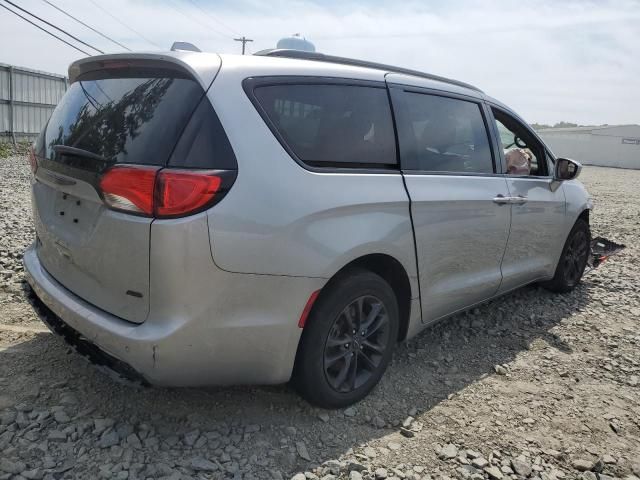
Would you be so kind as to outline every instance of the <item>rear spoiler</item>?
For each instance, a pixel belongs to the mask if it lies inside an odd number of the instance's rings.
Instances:
[[[70,83],[75,82],[79,76],[88,73],[108,69],[146,67],[177,71],[194,78],[200,83],[205,91],[209,88],[216,76],[221,66],[221,59],[219,54],[189,51],[174,51],[163,53],[123,53],[91,56],[75,61],[69,66],[68,75]]]

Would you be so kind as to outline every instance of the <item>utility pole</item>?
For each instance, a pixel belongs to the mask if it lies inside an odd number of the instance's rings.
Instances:
[[[247,37],[243,36],[240,38],[234,38],[234,41],[242,42],[242,55],[245,55],[245,47],[246,43],[254,41],[252,40],[254,39],[245,38]]]

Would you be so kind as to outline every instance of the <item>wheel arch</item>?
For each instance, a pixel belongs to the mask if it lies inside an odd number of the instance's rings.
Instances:
[[[392,289],[398,302],[399,316],[400,323],[398,333],[398,342],[406,339],[408,332],[410,323],[412,291],[409,276],[405,268],[400,261],[390,255],[381,253],[373,253],[364,255],[352,260],[337,271],[324,286],[320,293],[337,278],[347,274],[354,269],[361,269],[370,271],[378,275],[386,281]]]

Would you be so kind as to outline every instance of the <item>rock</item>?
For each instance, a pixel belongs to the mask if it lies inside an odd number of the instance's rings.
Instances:
[[[482,456],[472,459],[471,464],[474,468],[476,468],[480,470],[484,469],[488,464],[489,462],[484,458]]]
[[[458,453],[458,450],[456,446],[450,443],[442,447],[438,453],[438,457],[444,460],[448,460],[452,459],[456,457]]]
[[[355,407],[349,407],[345,409],[343,413],[346,417],[354,417],[357,413],[357,411]]]
[[[99,419],[94,419],[94,433],[96,434],[100,434],[106,430],[114,425],[114,420],[109,418],[97,418]]]
[[[63,410],[59,410],[59,411],[54,412],[53,416],[56,422],[61,423],[67,423],[71,420],[67,413]]]
[[[28,480],[40,480],[43,478],[44,474],[43,470],[39,468],[37,468],[30,470],[26,470],[21,473],[22,476]]]
[[[47,435],[48,440],[55,442],[66,442],[67,438],[67,434],[63,431],[59,430],[53,430],[49,432],[48,437]]]
[[[491,478],[495,480],[502,480],[504,476],[500,469],[499,468],[495,466],[491,466],[484,469],[484,470],[489,476]]]
[[[400,449],[402,445],[396,442],[390,442],[386,445],[388,446],[389,450],[396,451]]]
[[[321,421],[325,422],[325,423],[329,421],[330,419],[329,415],[327,413],[323,412],[318,415],[318,417]]]
[[[183,440],[185,444],[185,445],[190,446],[192,447],[200,436],[200,431],[198,430],[193,430],[193,431],[186,433]]]
[[[594,465],[594,462],[590,460],[584,459],[577,459],[572,462],[572,467],[577,470],[581,472],[583,472],[588,471],[592,469]]]
[[[411,438],[415,437],[415,432],[404,427],[401,427],[400,432],[403,436],[407,438]]]
[[[105,432],[98,443],[98,446],[103,449],[111,447],[119,444],[120,439],[118,433],[114,430],[110,430],[112,431]]]
[[[612,456],[608,454],[604,454],[602,458],[602,462],[605,464],[613,464],[617,463],[615,458]]]
[[[0,471],[12,474],[19,474],[27,468],[24,462],[19,461],[13,462],[6,458],[4,459],[0,459]]]
[[[386,469],[384,468],[377,468],[374,473],[376,479],[379,480],[383,480],[387,478],[388,474]]]
[[[136,433],[131,433],[126,439],[126,443],[131,447],[136,449],[140,449],[142,448],[142,444],[139,438]]]
[[[470,449],[469,449],[465,451],[466,456],[470,459],[474,459],[480,457],[481,455],[480,453]]]
[[[402,423],[402,427],[403,427],[408,429],[414,421],[415,420],[413,416],[409,416],[405,418]]]
[[[4,450],[9,444],[12,440],[15,434],[11,431],[7,431],[1,434],[0,435],[0,451]]]
[[[354,470],[349,473],[349,480],[362,480],[362,474],[359,472]]]
[[[363,449],[363,453],[369,458],[375,458],[377,457],[377,453],[375,449],[373,447],[369,446],[368,446]]]
[[[298,473],[291,477],[291,480],[307,480],[307,478],[305,474],[303,473]]]
[[[495,372],[499,375],[505,375],[509,372],[508,371],[504,366],[500,365],[495,365],[494,368]]]
[[[309,454],[306,446],[304,442],[296,442],[296,449],[300,457],[307,461],[311,461],[311,458]]]
[[[218,465],[202,457],[193,458],[189,464],[192,469],[196,471],[212,472],[218,470]]]
[[[361,472],[367,469],[367,467],[366,466],[354,461],[348,462],[348,463],[346,467],[347,471],[351,472],[352,471],[356,471]]]
[[[532,468],[530,462],[523,456],[518,457],[511,460],[511,466],[514,472],[519,475],[524,477],[528,477],[532,472]]]

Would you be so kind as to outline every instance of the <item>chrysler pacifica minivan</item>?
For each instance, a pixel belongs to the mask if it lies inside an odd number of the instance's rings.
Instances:
[[[412,70],[313,53],[277,50],[250,56],[221,55],[191,51],[96,56],[77,61],[69,68],[70,86],[36,143],[31,157],[33,208],[37,239],[23,256],[29,284],[53,314],[45,316],[49,326],[98,362],[144,383],[167,386],[292,383],[309,402],[326,407],[341,407],[360,400],[376,385],[389,363],[395,345],[441,319],[532,282],[541,282],[551,290],[566,293],[580,281],[589,255],[591,198],[576,179],[581,165],[556,156],[513,110],[468,84]]]

